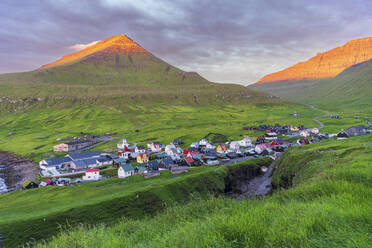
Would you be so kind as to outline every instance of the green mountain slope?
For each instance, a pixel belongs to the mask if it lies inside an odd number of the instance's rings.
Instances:
[[[257,84],[255,85],[249,86],[249,88],[260,90],[270,93],[288,100],[295,101],[300,103],[313,104],[317,106],[328,110],[352,113],[368,114],[372,113],[372,60],[370,60],[350,67],[334,78],[329,79],[317,80],[297,81],[274,83]]]
[[[274,185],[278,187],[290,187],[290,190],[279,190],[272,195],[259,200],[239,201],[227,198],[212,198],[208,200],[195,200],[188,204],[172,208],[154,217],[137,220],[126,219],[112,226],[81,227],[73,231],[67,229],[48,243],[39,243],[38,247],[71,247],[71,243],[76,247],[310,247],[371,247],[372,239],[372,206],[370,202],[372,195],[372,167],[370,160],[372,136],[361,139],[357,137],[344,141],[334,140],[320,144],[291,148],[280,160],[274,175]]]
[[[156,57],[133,41],[124,35],[111,37],[81,51],[67,55],[56,61],[31,72],[15,73],[0,75],[0,97],[5,96],[11,98],[49,97],[78,98],[92,98],[101,97],[105,98],[120,97],[122,101],[129,103],[136,99],[143,104],[150,103],[155,99],[166,103],[171,102],[185,104],[201,104],[217,100],[223,102],[272,102],[268,95],[247,89],[240,85],[211,83],[196,73],[192,72],[185,72],[171,65]]]

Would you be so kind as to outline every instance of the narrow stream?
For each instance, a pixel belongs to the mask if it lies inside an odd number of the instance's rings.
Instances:
[[[0,195],[8,192],[8,188],[5,182],[5,175],[4,170],[6,169],[5,165],[0,165]]]

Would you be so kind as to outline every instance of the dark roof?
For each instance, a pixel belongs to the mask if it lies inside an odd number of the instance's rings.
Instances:
[[[175,164],[173,160],[172,159],[168,157],[169,158],[166,158],[162,160],[161,159],[161,163],[165,166],[169,166]]]
[[[94,164],[96,164],[96,159],[82,159],[84,160],[73,161],[74,164],[78,167],[82,166],[86,166]]]
[[[125,164],[121,166],[122,168],[125,172],[132,171],[134,170],[134,167],[130,164]]]
[[[142,150],[145,149],[145,147],[141,145],[137,146],[137,150],[138,149]]]
[[[64,164],[62,163],[67,163],[72,161],[71,158],[67,157],[60,157],[62,158],[58,158],[46,159],[44,160],[47,164],[48,165],[50,166]]]
[[[79,160],[86,159],[94,157],[97,157],[101,155],[101,152],[95,151],[90,151],[92,152],[77,153],[73,153],[66,156],[68,156],[73,160]]]
[[[91,143],[93,141],[87,140],[78,140],[80,141],[75,141],[63,143],[64,144],[72,145],[79,144],[87,143]]]
[[[161,143],[157,141],[156,141],[154,142],[153,143],[153,144],[157,144],[160,145]]]
[[[149,167],[152,168],[158,168],[159,166],[159,165],[158,161],[155,160],[153,161],[148,162]]]
[[[100,158],[95,159],[100,162],[105,162],[113,160],[107,157],[98,157]]]

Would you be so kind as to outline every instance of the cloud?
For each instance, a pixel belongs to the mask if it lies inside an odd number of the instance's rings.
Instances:
[[[68,47],[68,49],[72,50],[79,51],[91,46],[96,44],[96,43],[100,41],[94,41],[92,42],[91,42],[87,44],[76,44]]]
[[[0,5],[0,58],[8,58],[0,60],[0,72],[6,72],[31,70],[71,52],[71,44],[76,44],[76,49],[97,40],[102,40],[113,35],[126,34],[146,49],[162,59],[184,70],[196,71],[211,81],[230,82],[246,84],[255,82],[264,75],[284,68],[322,52],[343,44],[350,40],[370,36],[372,32],[372,1],[358,0],[312,0],[288,0],[284,1],[272,0],[238,0],[234,1],[214,0],[146,0],[142,1],[122,0],[64,0],[58,1],[50,0],[26,1],[1,0]]]

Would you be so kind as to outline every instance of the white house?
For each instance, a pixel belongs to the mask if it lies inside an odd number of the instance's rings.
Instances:
[[[139,154],[147,152],[146,151],[144,146],[136,146],[135,149],[135,153],[139,153]]]
[[[273,132],[269,133],[267,133],[264,135],[266,140],[273,140],[277,139],[277,133]]]
[[[209,143],[209,141],[206,145],[206,148],[209,149],[215,149],[216,148],[214,144],[213,143]]]
[[[135,173],[134,167],[130,164],[124,164],[120,166],[118,170],[118,177],[120,178],[124,178],[134,175]]]
[[[317,128],[312,128],[311,133],[314,134],[318,134],[319,133],[319,129]]]
[[[159,142],[151,142],[147,144],[148,149],[149,149],[153,152],[161,152],[161,151],[163,147],[161,143]]]
[[[208,142],[208,140],[204,138],[199,141],[199,145],[204,146],[206,146]]]
[[[306,130],[302,130],[300,133],[300,136],[304,137],[308,137],[310,134],[310,132],[309,131],[305,129]]]
[[[240,146],[238,141],[232,141],[231,143],[230,141],[229,149],[234,152],[238,151],[239,149],[240,151]]]
[[[125,149],[125,147],[129,147],[129,143],[127,141],[125,137],[124,136],[123,140],[122,140],[117,144],[117,148],[121,149]]]
[[[82,179],[85,180],[93,181],[95,180],[99,180],[100,178],[100,174],[99,169],[93,168],[94,169],[90,169],[86,170],[85,175],[83,175]]]
[[[200,145],[199,142],[193,142],[190,146],[190,147],[199,148]]]
[[[244,138],[238,142],[240,146],[245,147],[253,146],[252,145],[252,141],[248,138],[246,137]]]
[[[169,155],[170,155],[174,154],[176,150],[176,146],[174,144],[170,144],[165,147],[165,152]]]

